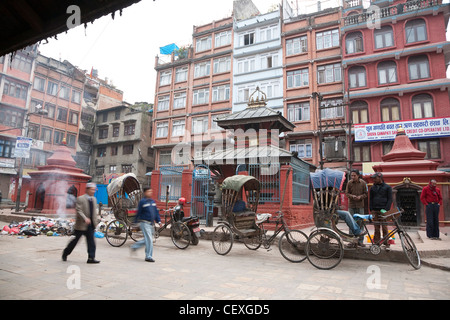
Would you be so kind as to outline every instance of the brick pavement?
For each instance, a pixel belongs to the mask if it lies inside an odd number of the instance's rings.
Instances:
[[[83,238],[65,263],[61,259],[61,253],[68,241],[69,237],[50,237],[42,236],[20,239],[16,236],[0,236],[0,299],[44,299],[81,300],[92,299],[107,300],[112,299],[129,300],[150,299],[173,300],[239,300],[348,299],[450,299],[450,272],[424,266],[416,271],[407,263],[345,259],[333,270],[318,270],[306,261],[296,265],[283,259],[276,246],[269,252],[263,249],[251,251],[236,242],[228,256],[220,256],[215,253],[209,240],[201,240],[198,246],[190,246],[185,250],[176,249],[169,237],[160,237],[155,244],[155,263],[145,263],[143,250],[138,251],[135,256],[131,256],[129,250],[132,240],[128,240],[123,247],[113,248],[103,239],[97,239],[97,258],[102,262],[97,265],[86,265],[86,244]]]

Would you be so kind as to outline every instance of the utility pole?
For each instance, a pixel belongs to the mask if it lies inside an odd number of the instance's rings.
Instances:
[[[313,91],[312,96],[315,101],[316,106],[316,110],[318,110],[318,115],[319,121],[318,125],[319,131],[319,159],[320,169],[323,170],[323,162],[324,164],[323,157],[323,141],[322,126],[321,121],[322,123],[321,112],[320,103],[323,99],[323,97],[319,92],[314,92]]]

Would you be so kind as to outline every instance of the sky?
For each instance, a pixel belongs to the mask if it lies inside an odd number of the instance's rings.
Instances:
[[[121,17],[117,10],[114,19],[108,15],[89,23],[86,28],[82,25],[71,29],[66,33],[59,34],[56,39],[52,38],[42,41],[39,50],[45,56],[63,61],[67,60],[74,65],[88,72],[93,68],[98,70],[98,76],[102,79],[108,78],[117,89],[124,91],[124,101],[131,103],[140,102],[154,103],[154,98],[156,78],[155,59],[157,55],[163,60],[170,61],[169,56],[159,54],[159,48],[174,42],[178,47],[192,45],[193,26],[202,25],[231,16],[234,0],[142,0],[140,2],[123,9]],[[275,4],[279,4],[282,0],[252,0],[261,13],[265,13]],[[316,0],[298,0],[300,11],[316,6]],[[446,38],[450,40],[449,33]]]

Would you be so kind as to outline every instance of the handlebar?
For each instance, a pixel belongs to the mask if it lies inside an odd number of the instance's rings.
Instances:
[[[402,216],[401,215],[404,213],[404,209],[402,209],[398,211],[390,214],[389,215],[385,215],[378,217],[381,219],[386,219],[390,217],[392,217],[396,215]]]

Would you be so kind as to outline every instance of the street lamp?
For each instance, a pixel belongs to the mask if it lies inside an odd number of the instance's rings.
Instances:
[[[20,200],[22,188],[22,184],[23,168],[24,159],[22,158],[20,162],[19,171],[19,175],[17,192],[16,197],[16,204],[15,211],[19,213],[20,205]],[[29,113],[26,113],[25,123],[23,129],[25,129],[25,137],[29,136],[28,135],[29,116],[33,114],[36,114],[41,116],[41,120],[43,115],[48,115],[48,111],[47,110],[42,108],[43,107],[39,104],[34,107],[39,110]]]

